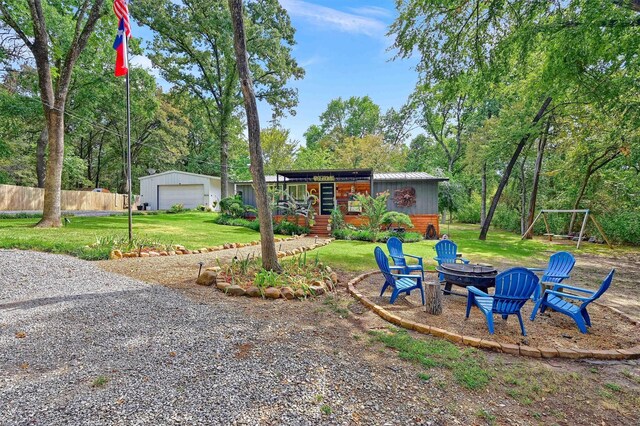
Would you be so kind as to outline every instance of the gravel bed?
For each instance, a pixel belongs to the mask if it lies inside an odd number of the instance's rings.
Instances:
[[[94,264],[66,256],[0,249],[0,424],[14,425],[192,424],[299,424],[465,424],[473,419],[455,418],[441,407],[437,389],[427,389],[417,377],[417,371],[398,361],[356,342],[335,315],[327,326],[291,320],[291,316],[270,314],[269,306],[282,306],[274,302],[256,315],[225,297],[204,302],[190,299],[175,290],[102,271]],[[292,315],[302,315],[312,302],[287,305]]]

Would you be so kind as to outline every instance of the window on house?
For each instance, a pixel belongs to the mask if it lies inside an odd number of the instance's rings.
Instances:
[[[288,185],[287,187],[287,191],[290,196],[297,201],[305,201],[306,197],[306,185],[304,184],[301,184],[297,185]]]

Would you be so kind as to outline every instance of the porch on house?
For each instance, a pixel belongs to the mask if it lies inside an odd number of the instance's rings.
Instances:
[[[355,226],[363,225],[364,221],[360,215],[362,211],[360,204],[356,198],[357,194],[366,195],[371,194],[373,185],[373,171],[369,169],[352,169],[348,170],[324,170],[278,171],[276,177],[276,188],[286,191],[294,199],[302,201],[308,193],[318,198],[312,205],[315,213],[315,222],[311,229],[311,235],[330,236],[329,222],[331,211],[337,208],[342,212],[346,222]],[[276,214],[275,218],[278,222],[285,217]],[[300,217],[296,219],[300,225],[305,219]]]

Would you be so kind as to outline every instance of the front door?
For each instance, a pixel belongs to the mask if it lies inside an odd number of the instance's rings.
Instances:
[[[330,215],[335,206],[334,198],[335,198],[335,183],[320,183],[320,215]]]

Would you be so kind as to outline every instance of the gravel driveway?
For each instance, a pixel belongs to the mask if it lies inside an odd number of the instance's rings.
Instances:
[[[121,424],[439,424],[456,419],[439,408],[438,394],[426,390],[413,370],[389,361],[388,354],[366,348],[364,342],[357,343],[343,320],[329,313],[325,322],[291,321],[291,316],[273,315],[283,301],[265,302],[263,310],[247,309],[247,301],[221,296],[205,304],[173,290],[102,271],[93,264],[70,257],[33,252],[0,250],[0,425]],[[288,312],[301,316],[315,308],[311,302],[296,302]]]

